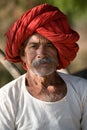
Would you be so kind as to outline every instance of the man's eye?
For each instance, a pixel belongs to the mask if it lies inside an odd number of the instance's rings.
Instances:
[[[51,43],[49,43],[45,46],[49,47],[53,47],[53,44]]]
[[[31,46],[29,46],[35,48],[37,46],[33,45]]]
[[[29,46],[31,47],[29,48],[33,48],[37,49],[39,47],[37,45],[33,44]]]

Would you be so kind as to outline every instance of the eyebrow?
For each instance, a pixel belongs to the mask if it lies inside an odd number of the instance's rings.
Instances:
[[[28,42],[30,46],[30,44],[38,44],[40,42]]]

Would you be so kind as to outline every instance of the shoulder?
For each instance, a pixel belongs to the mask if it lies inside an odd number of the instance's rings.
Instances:
[[[69,74],[58,72],[61,77],[65,80],[76,85],[82,85],[82,84],[86,85],[87,88],[87,79],[80,77]]]
[[[77,94],[82,95],[87,95],[87,80],[81,77],[75,76],[70,74],[60,73],[59,71],[59,75],[63,78],[61,79],[65,79],[64,80],[68,85],[69,83],[69,88],[72,88]]]
[[[0,88],[0,100],[3,99],[7,98],[8,97],[12,98],[14,96],[16,99],[17,93],[19,96],[18,92],[19,93],[23,85],[24,84],[25,84],[24,80],[25,82],[25,74],[16,79],[12,81]]]

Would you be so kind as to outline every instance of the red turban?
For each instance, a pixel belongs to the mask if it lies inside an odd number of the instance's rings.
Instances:
[[[20,54],[20,49],[23,42],[30,36],[35,32],[36,32],[43,36],[52,42],[57,49],[58,50],[59,60],[59,65],[58,69],[67,67],[70,63],[75,57],[79,47],[78,46],[76,42],[79,38],[79,37],[78,33],[71,29],[67,21],[67,17],[56,7],[54,7],[50,5],[46,4],[42,4],[42,5],[37,6],[31,9],[24,13],[20,19],[14,23],[12,27],[10,28],[6,34],[7,38],[6,51],[6,59],[7,59],[12,62],[19,62],[21,61]]]

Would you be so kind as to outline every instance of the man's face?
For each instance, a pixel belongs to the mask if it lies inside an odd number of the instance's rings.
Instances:
[[[27,68],[27,70],[32,72],[37,75],[41,76],[45,76],[50,74],[54,72],[56,69],[58,65],[58,58],[57,51],[56,49],[50,41],[40,35],[36,33],[37,34],[33,34],[29,39],[25,48],[25,53],[24,51],[25,55],[22,58],[26,64]]]

